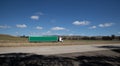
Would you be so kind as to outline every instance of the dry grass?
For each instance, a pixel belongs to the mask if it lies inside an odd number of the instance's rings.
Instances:
[[[27,38],[22,38],[13,36],[5,35],[0,34],[0,47],[14,47],[27,46],[51,46],[55,45],[53,46],[67,45],[82,45],[95,44],[120,44],[120,41],[110,41],[96,40],[64,40],[64,42],[48,42],[34,43],[30,43]]]
[[[0,43],[0,47],[25,47],[29,46],[27,47],[32,46],[59,46],[72,45],[83,45],[96,44],[120,44],[120,41],[104,41],[96,40],[98,41],[88,40],[90,41],[86,40],[79,40],[81,41],[75,40],[70,40],[72,41],[68,40],[63,41],[65,42],[44,42],[38,43],[34,43],[24,42],[26,43],[22,42],[19,42],[15,43],[17,42],[13,43],[15,42],[7,43]]]
[[[7,35],[1,34],[0,35],[0,43],[27,43],[28,42],[27,38],[22,38],[14,36]]]

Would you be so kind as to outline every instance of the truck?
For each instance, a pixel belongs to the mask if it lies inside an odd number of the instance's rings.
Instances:
[[[63,41],[61,37],[57,36],[29,36],[28,40],[30,41],[28,42],[56,42],[61,41],[62,42]]]

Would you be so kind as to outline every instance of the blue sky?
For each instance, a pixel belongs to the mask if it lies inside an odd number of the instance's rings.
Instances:
[[[61,35],[74,35],[91,36],[112,35],[112,34],[116,35],[120,35],[120,0],[0,0],[0,34],[20,35]]]

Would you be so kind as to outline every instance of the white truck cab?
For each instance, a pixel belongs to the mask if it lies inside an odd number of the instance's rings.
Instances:
[[[62,42],[63,42],[62,37],[59,37],[59,41]]]

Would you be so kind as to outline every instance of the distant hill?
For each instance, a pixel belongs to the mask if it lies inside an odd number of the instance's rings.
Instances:
[[[0,40],[6,40],[10,39],[8,40],[13,39],[18,39],[19,37],[8,35],[4,34],[0,34]]]
[[[13,36],[5,34],[0,34],[0,43],[4,43],[8,42],[6,43],[11,42],[22,42],[27,41],[27,38],[23,38],[15,36]]]

